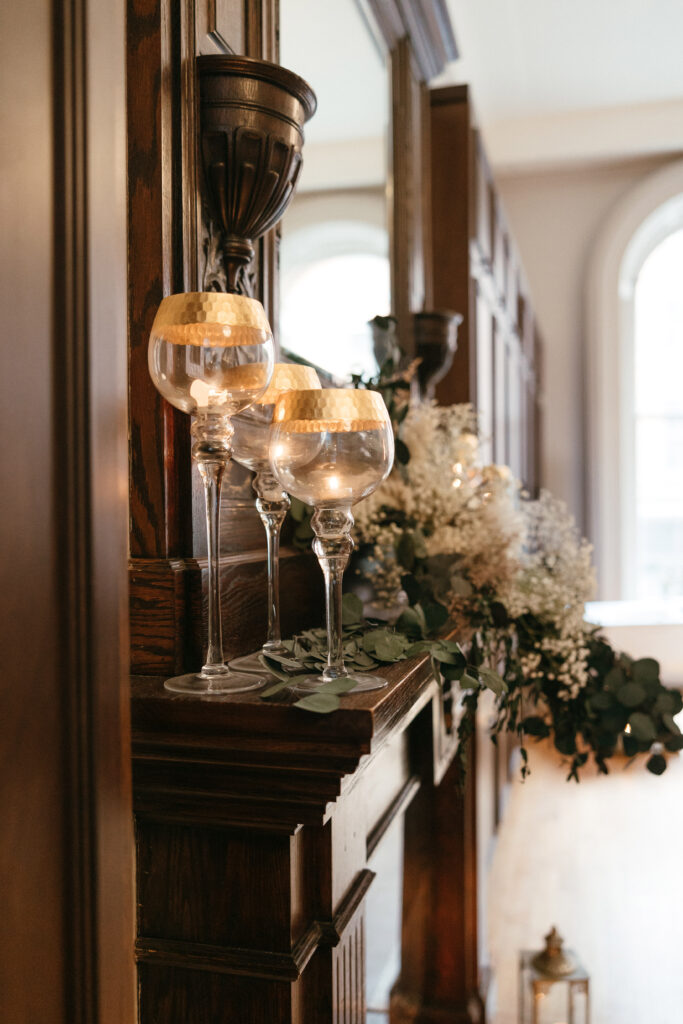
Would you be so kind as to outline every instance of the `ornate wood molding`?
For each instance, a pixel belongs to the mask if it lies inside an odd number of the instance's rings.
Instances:
[[[395,48],[401,39],[408,38],[419,70],[421,81],[428,82],[443,70],[447,62],[457,59],[459,54],[445,0],[366,0],[390,51]]]

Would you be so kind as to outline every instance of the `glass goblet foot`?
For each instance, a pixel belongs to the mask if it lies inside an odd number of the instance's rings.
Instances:
[[[268,652],[264,650],[260,650],[247,655],[238,657],[229,662],[230,668],[241,673],[250,673],[260,674],[266,676],[270,679],[275,678],[264,665],[260,661],[261,656],[267,656]],[[280,653],[287,655],[288,651],[284,650]]]
[[[339,678],[355,682],[354,688],[347,690],[344,695],[350,695],[361,692],[386,688],[389,682],[381,677],[362,673],[351,672],[347,675]],[[294,692],[309,693],[325,692],[322,688],[327,680],[320,675],[312,675],[300,680],[296,685]]]
[[[170,678],[164,682],[164,688],[172,692],[196,695],[215,696],[222,696],[251,691],[259,688],[267,681],[264,673],[261,678],[251,674],[230,671],[229,666],[223,666],[223,671],[190,673]]]

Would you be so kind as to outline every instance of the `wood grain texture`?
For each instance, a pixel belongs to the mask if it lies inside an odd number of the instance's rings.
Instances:
[[[333,1024],[365,1024],[365,966],[364,921],[362,912],[357,912],[342,941],[333,953],[333,1011],[332,1020]]]
[[[402,969],[391,995],[391,1020],[400,1023],[441,1024],[446,1021],[474,1023],[484,1021],[484,1011],[479,992],[479,971],[478,967],[475,784],[471,760],[464,792],[461,788],[458,764],[451,764],[439,786],[424,785],[407,810],[405,820],[402,947]]]
[[[130,806],[130,739],[125,663],[126,443],[125,320],[124,13],[123,3],[32,2],[3,8],[0,55],[4,82],[12,82],[12,102],[2,105],[3,137],[13,139],[3,164],[2,216],[4,249],[0,276],[7,342],[2,348],[4,394],[0,415],[4,437],[22,436],[7,446],[0,468],[3,492],[0,513],[2,595],[1,781],[0,886],[3,910],[0,925],[0,1018],[6,1022],[48,1021],[52,1024],[129,1024],[134,1018],[132,846]]]
[[[131,671],[137,674],[158,674],[166,677],[199,668],[203,661],[207,630],[207,588],[208,566],[204,560],[188,559],[180,560],[136,559],[129,563],[131,647]],[[223,638],[225,657],[232,658],[258,649],[267,637],[267,573],[262,549],[221,557],[221,578]],[[282,601],[282,632],[285,637],[324,621],[324,601],[321,572],[313,555],[285,547],[281,551],[280,570]],[[262,525],[258,522],[259,533],[263,533]]]
[[[436,689],[425,657],[384,669],[391,685],[381,690],[345,698],[342,709],[329,716],[311,716],[286,703],[265,703],[252,693],[210,701],[189,699],[163,691],[159,680],[134,679],[134,781],[138,869],[138,956],[142,1023],[169,1024],[191,1008],[193,1014],[212,1013],[211,1024],[248,1020],[268,1024],[364,1021],[363,907],[365,895],[375,875],[365,866],[377,821],[403,810],[420,785],[422,769],[431,775],[431,756],[419,756],[415,744],[398,742],[421,721],[431,722]],[[403,748],[412,752],[410,793],[386,785],[386,753]],[[215,992],[221,993],[221,1007],[212,1002]],[[266,1010],[262,992],[270,993]]]
[[[132,557],[172,557],[188,553],[190,448],[187,417],[164,402],[151,381],[146,363],[150,328],[163,295],[191,287],[182,274],[182,211],[178,167],[180,120],[176,91],[179,79],[178,26],[167,3],[158,4],[153,0],[129,0],[127,12],[128,210],[129,280],[129,421],[130,443],[130,552]]]
[[[475,119],[467,86],[450,86],[431,91],[431,142],[433,302],[436,308],[448,308],[463,314],[458,347],[451,369],[436,388],[437,399],[444,403],[473,401],[482,419],[482,433],[492,441],[484,456],[506,461],[530,489],[538,478],[535,406],[539,380],[533,343],[534,316],[516,244],[510,233]]]

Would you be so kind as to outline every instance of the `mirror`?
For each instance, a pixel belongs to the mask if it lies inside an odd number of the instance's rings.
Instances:
[[[386,54],[361,0],[327,0],[322,18],[320,0],[280,0],[280,62],[305,78],[317,94],[318,110],[305,129],[304,165],[295,196],[281,224],[280,269],[280,343],[284,355],[309,361],[341,383],[353,372],[376,373],[377,366],[369,321],[377,315],[387,316],[391,309],[390,288],[388,174],[390,87]]]

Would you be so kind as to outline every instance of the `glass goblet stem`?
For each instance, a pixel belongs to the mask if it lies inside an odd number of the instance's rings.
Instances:
[[[342,629],[342,587],[343,575],[354,546],[349,534],[354,522],[350,508],[317,508],[313,515],[311,523],[316,536],[312,546],[322,568],[325,582],[327,639],[328,645],[327,666],[322,674],[322,680],[328,681],[349,675],[343,660]]]
[[[215,414],[199,415],[193,422],[191,430],[193,439],[192,456],[197,464],[204,485],[206,509],[208,574],[208,645],[206,661],[199,674],[202,679],[225,674],[229,671],[223,657],[220,588],[220,505],[222,480],[231,456],[230,440],[234,431],[228,416]]]
[[[253,485],[257,495],[256,506],[265,529],[267,541],[267,588],[268,622],[267,638],[262,649],[263,653],[287,653],[281,641],[279,587],[279,549],[281,528],[291,503],[288,496],[270,473],[264,471],[256,474]]]

